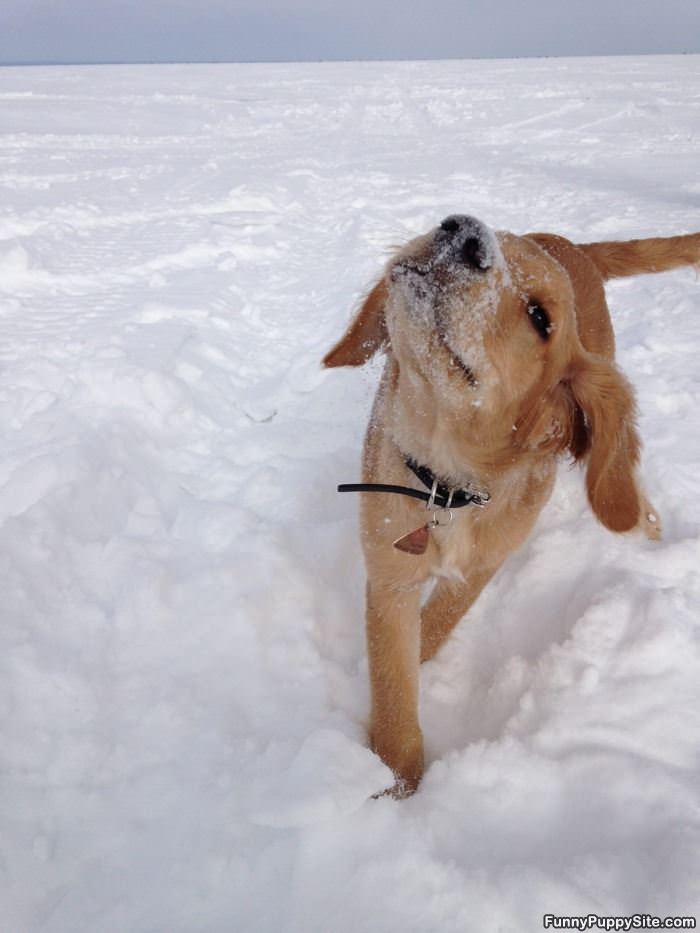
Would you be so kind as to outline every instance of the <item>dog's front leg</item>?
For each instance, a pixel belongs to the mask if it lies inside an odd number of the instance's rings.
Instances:
[[[439,580],[422,611],[420,660],[423,662],[432,658],[457,624],[467,612],[482,590],[494,574],[495,569],[473,571],[465,582],[454,582],[443,579]]]
[[[397,782],[390,792],[396,796],[406,796],[416,789],[423,772],[423,741],[418,719],[418,688],[420,645],[420,587],[415,586],[405,590],[373,585],[370,581],[367,586],[367,608],[366,625],[371,693],[371,713],[369,733],[371,747],[394,772]]]

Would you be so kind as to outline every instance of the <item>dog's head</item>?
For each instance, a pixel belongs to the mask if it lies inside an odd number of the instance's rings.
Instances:
[[[531,238],[493,231],[473,217],[454,215],[427,234],[413,240],[395,254],[342,339],[323,359],[326,366],[361,365],[381,348],[387,348],[395,363],[392,429],[399,446],[420,457],[419,439],[441,446],[450,474],[459,475],[459,463],[480,463],[484,469],[501,469],[519,460],[570,450],[575,459],[588,458],[587,485],[590,502],[598,518],[610,529],[623,532],[638,524],[641,504],[634,476],[640,446],[634,424],[634,402],[630,387],[611,361],[587,352],[580,341],[576,323],[576,296],[567,270]]]

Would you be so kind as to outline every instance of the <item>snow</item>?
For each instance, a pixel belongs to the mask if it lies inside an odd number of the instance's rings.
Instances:
[[[700,907],[700,663],[699,284],[693,270],[621,281],[610,286],[621,363],[638,390],[647,488],[665,526],[663,543],[612,535],[595,522],[585,504],[580,475],[563,465],[555,494],[527,545],[506,564],[439,656],[422,671],[422,713],[429,767],[418,794],[406,801],[370,797],[389,783],[387,769],[364,745],[368,691],[363,639],[363,575],[354,502],[333,490],[358,477],[360,444],[379,369],[323,372],[318,364],[386,258],[387,250],[454,213],[470,213],[497,229],[550,230],[582,240],[691,232],[699,229],[700,57],[677,57],[483,62],[19,68],[0,70],[0,408],[4,427],[0,477],[0,580],[3,597],[0,662],[0,930],[10,933],[247,933],[517,931],[541,929],[543,914],[697,914]]]

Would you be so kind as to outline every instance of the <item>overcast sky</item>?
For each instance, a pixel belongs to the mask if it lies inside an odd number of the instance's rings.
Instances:
[[[270,61],[279,60],[444,58],[700,52],[700,0],[257,0],[13,0],[0,0],[0,62]]]

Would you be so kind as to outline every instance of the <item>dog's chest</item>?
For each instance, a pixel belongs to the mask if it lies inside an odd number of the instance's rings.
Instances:
[[[468,509],[454,513],[453,521],[448,525],[439,526],[432,531],[432,535],[434,546],[431,550],[430,574],[434,576],[463,582],[475,562],[476,537],[474,527],[473,518]]]

